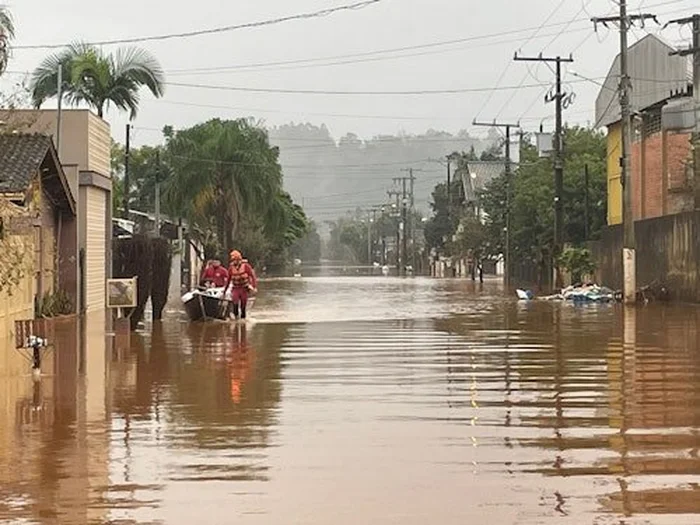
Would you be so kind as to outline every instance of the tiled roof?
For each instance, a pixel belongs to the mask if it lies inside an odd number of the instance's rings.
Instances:
[[[22,192],[26,190],[32,178],[40,168],[51,147],[51,138],[45,135],[33,134],[0,133],[0,191],[9,192]]]
[[[478,192],[484,190],[493,180],[501,175],[505,172],[505,161],[468,161],[466,164],[466,169],[462,168],[459,170],[465,194],[465,201],[470,202],[475,201]]]

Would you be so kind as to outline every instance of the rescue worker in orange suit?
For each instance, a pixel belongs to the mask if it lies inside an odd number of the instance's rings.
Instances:
[[[233,250],[230,255],[231,262],[229,267],[228,276],[228,282],[226,286],[225,293],[231,288],[231,295],[233,315],[237,319],[246,319],[246,309],[249,292],[255,293],[257,285],[257,278],[252,267],[247,261],[243,259],[241,253],[237,250]]]
[[[203,272],[200,281],[200,285],[207,286],[212,286],[218,288],[226,286],[229,275],[227,269],[223,266],[219,260],[211,260]]]

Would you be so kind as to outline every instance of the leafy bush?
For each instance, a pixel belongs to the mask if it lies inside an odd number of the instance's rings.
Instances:
[[[580,282],[583,276],[590,275],[595,272],[596,266],[592,259],[590,251],[586,248],[574,247],[566,247],[559,257],[559,265],[565,270],[571,274],[572,282],[575,283]]]
[[[49,318],[64,315],[69,315],[74,313],[74,306],[73,302],[65,290],[60,290],[60,289],[54,292],[47,292],[43,297],[38,300],[36,310],[36,316],[38,317]]]

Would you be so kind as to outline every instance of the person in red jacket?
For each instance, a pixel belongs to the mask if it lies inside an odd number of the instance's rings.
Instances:
[[[233,250],[230,255],[231,262],[229,267],[228,276],[228,282],[226,286],[225,293],[231,288],[231,293],[232,307],[234,318],[246,319],[246,309],[249,292],[255,293],[257,285],[257,277],[251,265],[244,259],[238,250]]]
[[[219,288],[227,285],[229,275],[227,269],[223,266],[219,260],[212,260],[205,269],[200,280],[200,284],[206,286],[211,286]]]

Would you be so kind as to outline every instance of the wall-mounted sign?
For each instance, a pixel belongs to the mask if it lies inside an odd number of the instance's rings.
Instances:
[[[132,278],[112,279],[107,279],[107,308],[135,308],[137,305],[137,277]]]

